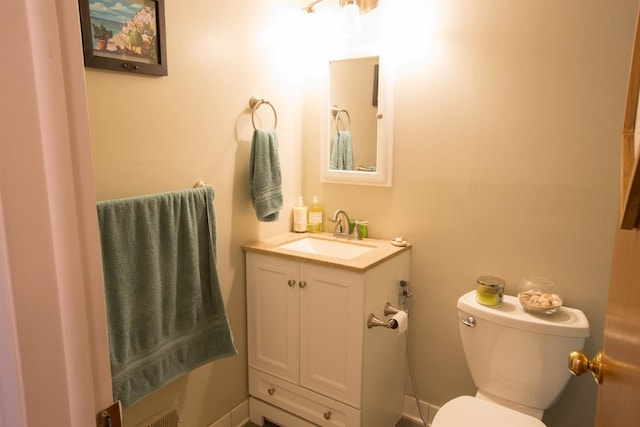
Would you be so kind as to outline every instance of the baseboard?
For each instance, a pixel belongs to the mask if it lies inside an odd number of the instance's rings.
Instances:
[[[232,427],[241,427],[246,426],[249,422],[249,400],[247,399],[238,405],[231,411]]]
[[[248,399],[246,399],[226,414],[210,425],[209,427],[242,427],[246,426],[249,422],[249,403]]]
[[[407,419],[419,425],[424,425],[417,407],[416,400],[413,396],[405,395],[404,398],[403,414],[403,418]],[[420,407],[424,416],[429,424],[430,425],[439,407],[428,403],[429,402],[420,401]]]

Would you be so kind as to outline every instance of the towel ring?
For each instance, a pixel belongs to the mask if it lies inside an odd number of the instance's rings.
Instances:
[[[340,116],[341,113],[345,113],[347,118],[348,118],[348,128],[345,128],[344,131],[350,131],[351,129],[351,118],[349,113],[346,109],[342,109],[337,106],[334,105],[331,109],[331,113],[334,118],[336,122],[336,128],[337,132],[340,132],[339,126]]]
[[[274,124],[273,128],[275,129],[277,126],[278,116],[277,118],[277,113],[273,105],[268,101],[261,98],[257,96],[252,96],[249,101],[249,105],[251,106],[252,110],[252,116],[251,118],[254,129],[257,129],[255,123],[254,117],[256,112],[260,105],[265,104],[271,107],[274,114]]]

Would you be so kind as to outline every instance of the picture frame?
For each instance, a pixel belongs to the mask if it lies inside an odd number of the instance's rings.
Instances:
[[[164,76],[168,75],[166,47],[164,0],[78,0],[80,16],[85,66],[132,73]]]
[[[640,120],[639,98],[640,90],[640,12],[636,22],[636,30],[632,52],[627,95],[622,135],[621,162],[621,203],[620,228],[626,230],[640,229],[640,128],[638,124]]]
[[[377,107],[378,107],[378,93],[379,87],[378,89],[379,83],[379,64],[375,64],[374,66],[373,77],[372,99],[372,106]]]

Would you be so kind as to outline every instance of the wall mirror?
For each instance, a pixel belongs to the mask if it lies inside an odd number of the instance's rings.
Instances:
[[[383,56],[362,50],[334,57],[328,61],[326,75],[327,86],[322,110],[321,175],[323,182],[382,186],[392,186],[394,110],[394,86],[392,69]]]

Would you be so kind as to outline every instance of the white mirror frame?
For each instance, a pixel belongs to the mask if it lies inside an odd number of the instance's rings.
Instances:
[[[367,48],[360,48],[355,51],[346,52],[332,57],[326,62],[325,77],[326,86],[324,91],[321,126],[321,181],[325,183],[335,183],[363,185],[391,187],[393,178],[393,151],[394,131],[395,83],[392,65],[385,56],[375,49]],[[332,61],[369,57],[379,56],[378,87],[378,107],[376,161],[377,172],[334,170],[330,169],[330,151],[332,135],[331,131],[330,96],[330,65]]]

